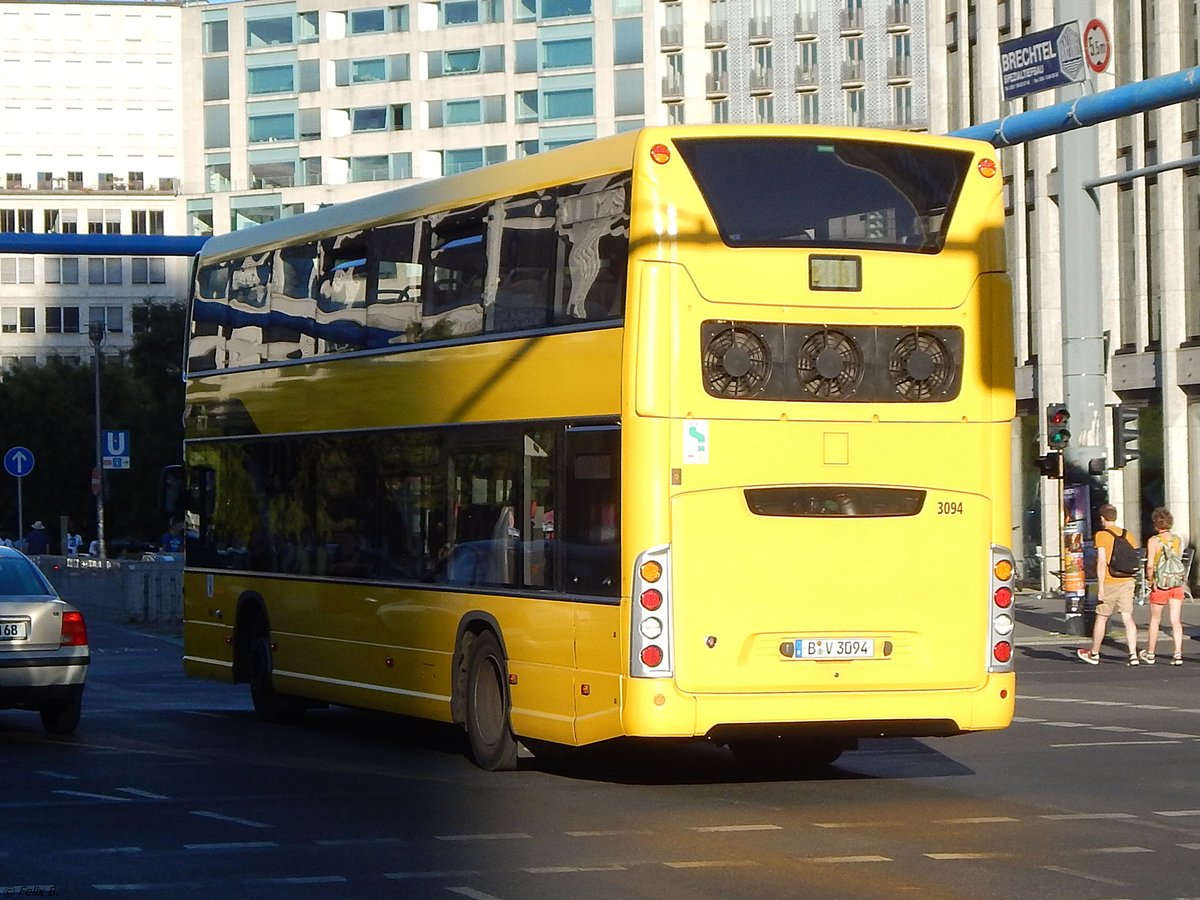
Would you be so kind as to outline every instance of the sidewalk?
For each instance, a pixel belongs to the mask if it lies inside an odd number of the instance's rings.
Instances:
[[[1063,597],[1053,594],[1042,595],[1038,592],[1023,591],[1016,594],[1014,641],[1017,646],[1052,646],[1073,647],[1084,646],[1090,638],[1091,615],[1075,617],[1068,622]],[[1182,616],[1185,637],[1184,648],[1185,656],[1194,653],[1192,641],[1200,641],[1200,600],[1185,598]],[[1144,642],[1150,614],[1148,605],[1134,606],[1134,616],[1141,638]],[[1164,645],[1169,656],[1171,636],[1168,614],[1165,609],[1160,627],[1159,646]],[[1110,618],[1107,641],[1116,637],[1123,648],[1124,634],[1119,615]],[[1085,622],[1088,627],[1087,635],[1082,633]],[[1079,629],[1071,634],[1072,628]]]

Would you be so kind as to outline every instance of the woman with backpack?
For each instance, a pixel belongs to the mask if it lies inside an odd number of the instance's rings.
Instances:
[[[1150,516],[1157,533],[1148,539],[1146,565],[1147,579],[1151,586],[1150,597],[1150,618],[1147,648],[1139,652],[1140,659],[1147,664],[1155,664],[1155,649],[1164,606],[1169,608],[1174,648],[1171,665],[1182,665],[1182,645],[1183,635],[1181,615],[1187,573],[1182,561],[1182,539],[1170,531],[1173,524],[1173,516],[1165,507],[1157,507]]]

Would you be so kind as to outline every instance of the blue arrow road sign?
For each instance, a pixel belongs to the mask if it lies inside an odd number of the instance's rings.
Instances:
[[[30,473],[34,467],[35,461],[34,455],[26,448],[19,445],[8,450],[4,456],[4,466],[7,473],[12,476],[22,478]]]

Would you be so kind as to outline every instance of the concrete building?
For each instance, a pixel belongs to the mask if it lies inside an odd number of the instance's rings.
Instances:
[[[1058,101],[1054,91],[1004,103],[998,62],[1001,42],[1053,26],[1076,8],[1077,0],[583,0],[247,0],[221,3],[0,3],[7,111],[14,122],[2,140],[9,186],[0,195],[0,230],[160,228],[169,234],[224,232],[385,189],[648,124],[728,122],[822,122],[945,132]],[[1073,365],[1064,349],[1064,262],[1093,261],[1103,316],[1103,403],[1127,403],[1140,411],[1141,458],[1103,476],[1127,523],[1144,540],[1148,509],[1166,502],[1185,535],[1200,531],[1200,394],[1200,131],[1194,101],[1097,127],[1093,192],[1099,211],[1099,247],[1061,240],[1060,198],[1083,187],[1061,168],[1059,140],[1050,137],[1002,152],[1017,341],[1019,425],[1015,442],[1014,548],[1029,572],[1058,568],[1058,485],[1038,477],[1034,460],[1045,452],[1044,405],[1064,400],[1064,377]],[[0,257],[1,361],[82,352],[87,335],[66,331],[67,316],[51,310],[76,306],[80,323],[137,302],[186,294],[183,261],[146,262],[165,282],[135,282],[127,260],[119,284],[108,284],[107,261],[78,260],[79,284],[64,283],[54,261]],[[1198,64],[1196,0],[1136,4],[1099,0],[1088,9],[1109,24],[1113,64],[1087,88],[1098,91]],[[1087,440],[1105,448],[1104,414],[1089,419]]]
[[[178,197],[182,165],[181,65],[183,37],[179,7],[169,4],[120,3],[0,3],[0,82],[4,87],[5,128],[0,134],[4,179],[0,184],[0,232],[129,234],[184,234],[183,209]],[[87,337],[89,321],[106,323],[105,353],[120,352],[131,344],[141,304],[186,296],[187,261],[164,258],[66,257],[2,254],[0,258],[0,370],[20,361],[41,361],[52,355],[88,362],[94,350]]]

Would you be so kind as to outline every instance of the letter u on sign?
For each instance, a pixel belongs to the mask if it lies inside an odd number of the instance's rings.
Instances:
[[[129,455],[129,431],[104,431],[104,456],[125,456]]]

